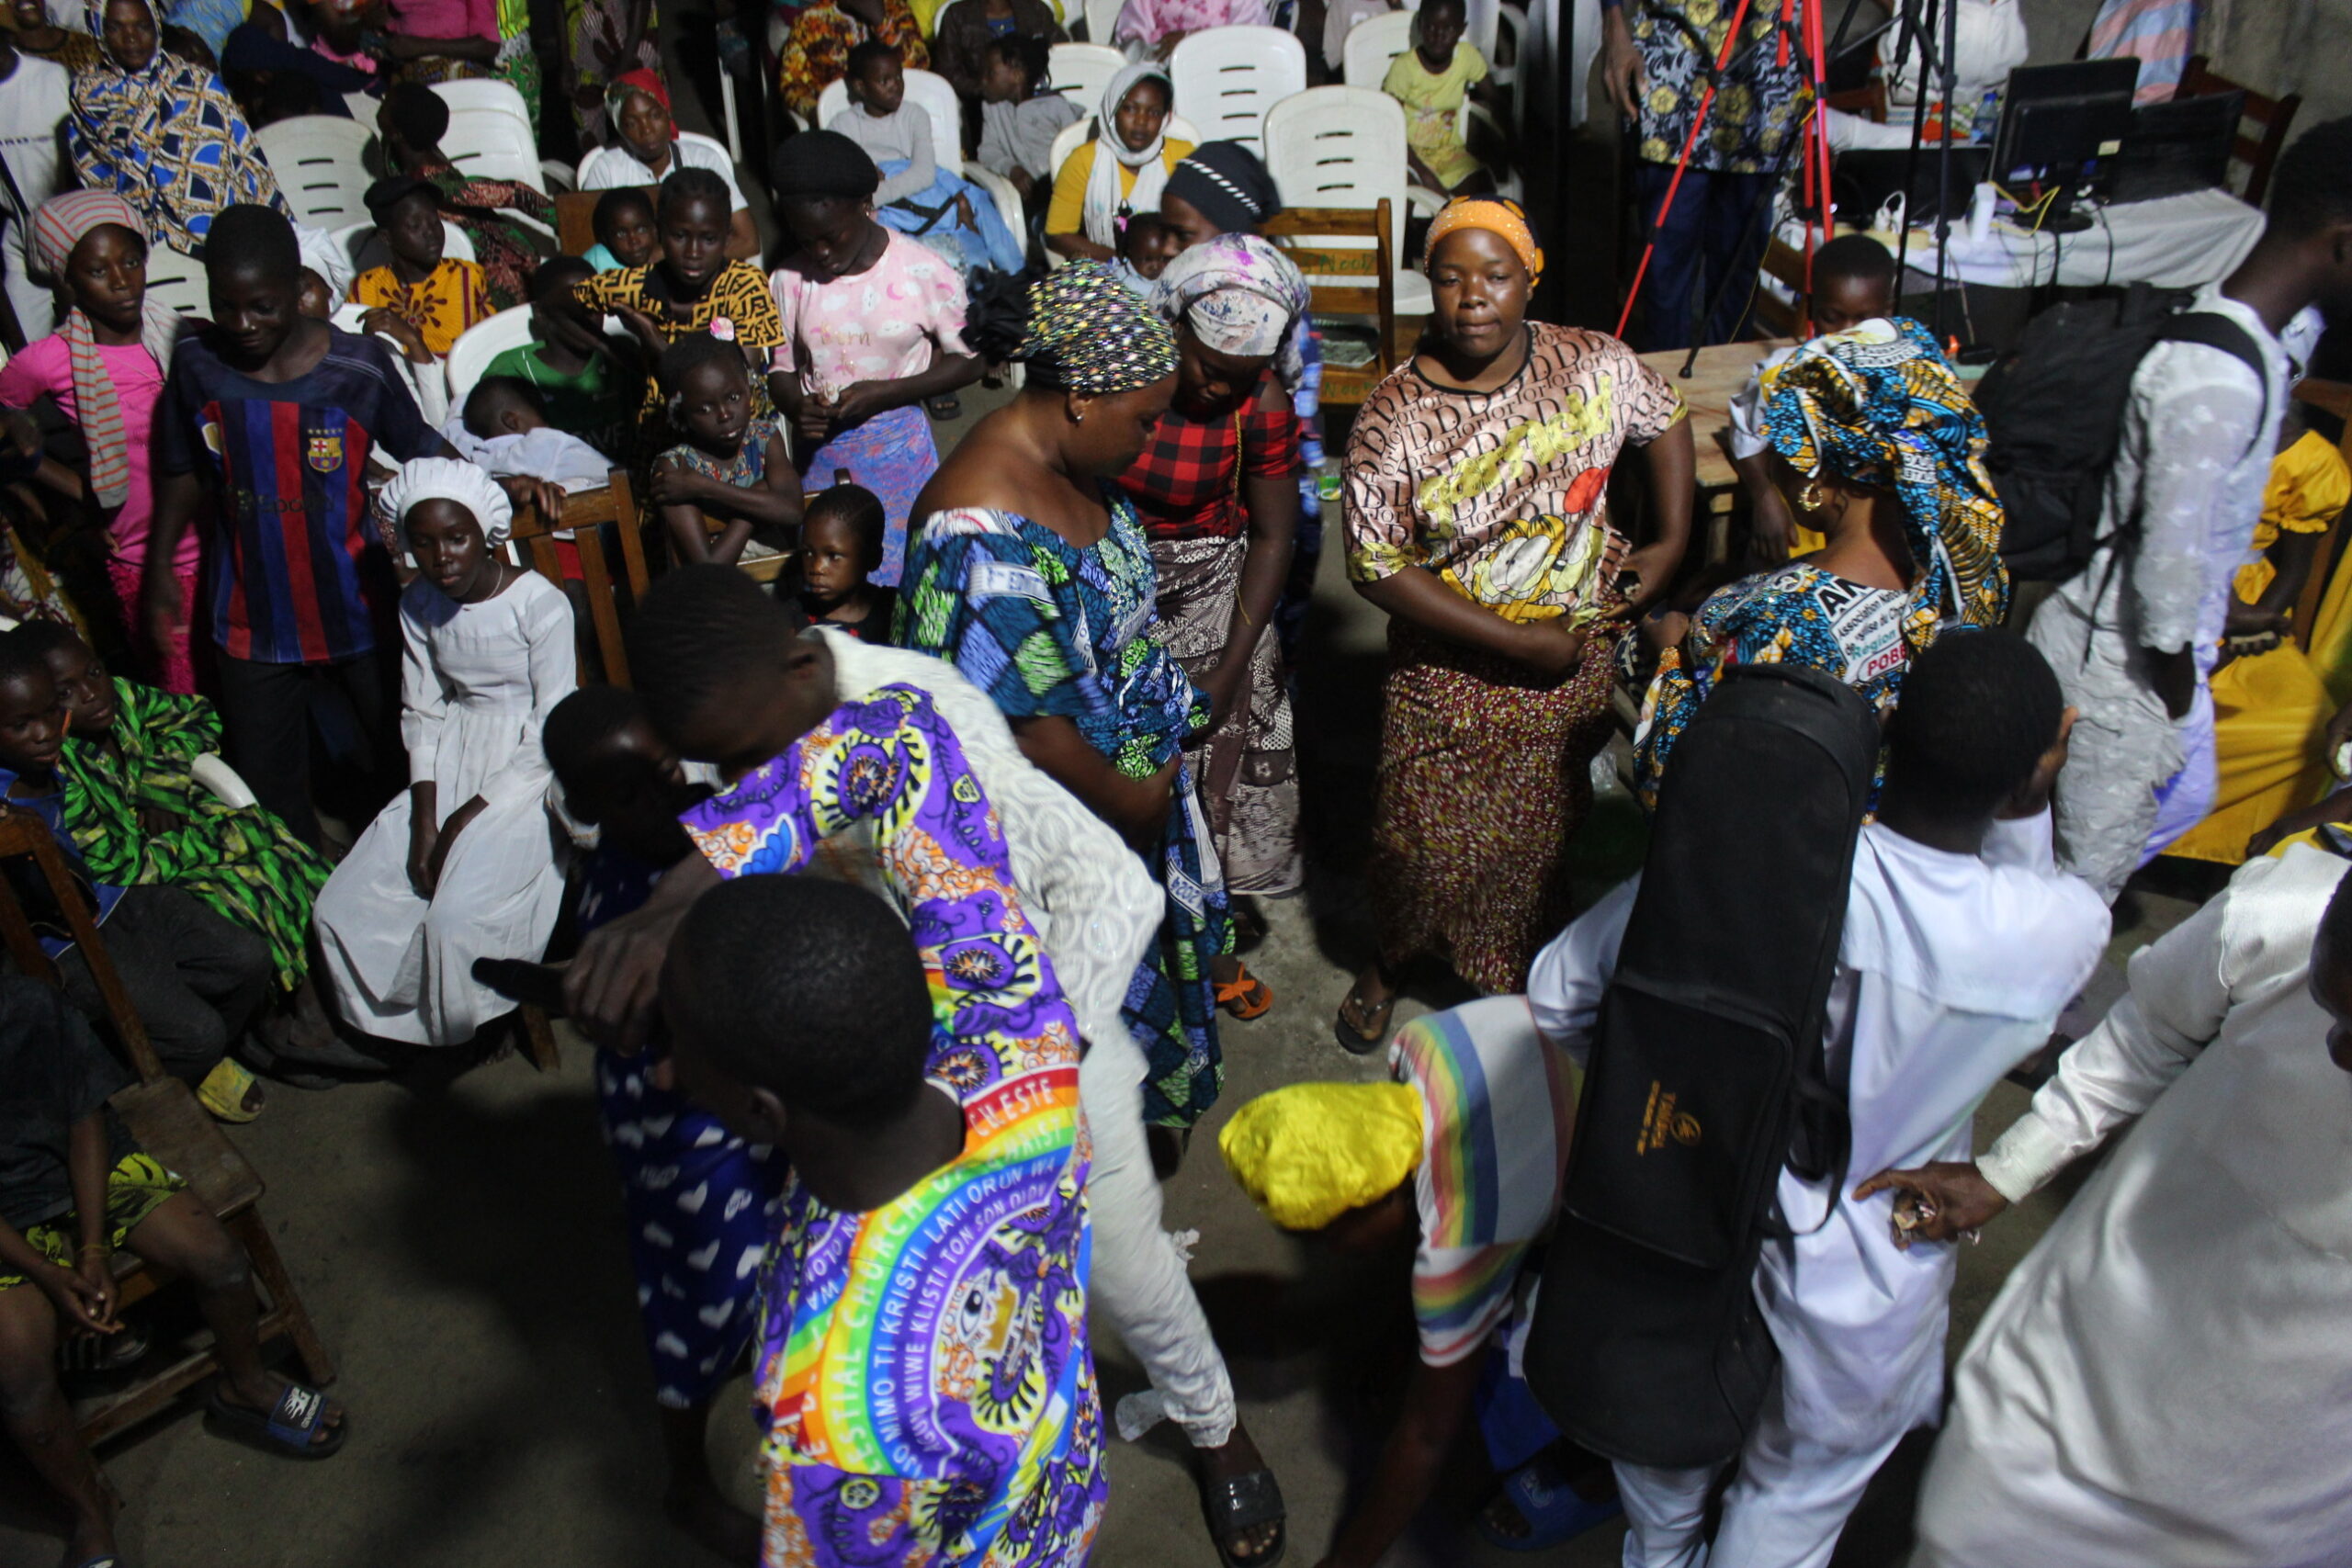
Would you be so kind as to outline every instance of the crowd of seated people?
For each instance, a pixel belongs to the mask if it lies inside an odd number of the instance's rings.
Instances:
[[[2224,984],[2247,938],[2199,915],[2167,950],[2223,980],[2132,974],[2132,998],[2058,1067],[2028,1131],[1973,1160],[1968,1118],[2003,1074],[2056,1029],[2109,935],[2106,905],[2207,766],[2285,752],[2295,789],[2251,787],[2203,831],[2327,829],[2352,815],[2352,790],[2315,805],[2317,749],[2350,735],[2315,654],[2264,662],[2351,488],[2331,447],[2279,429],[2317,312],[2352,305],[2352,120],[2311,130],[2278,163],[2268,227],[2197,309],[2229,317],[2264,371],[2202,343],[2160,344],[2134,378],[2119,460],[2135,524],[2010,632],[2000,504],[1966,377],[1896,298],[1896,265],[1875,240],[1843,236],[1815,257],[1806,333],[1769,354],[1734,402],[1730,442],[1753,516],[1748,559],[1702,562],[1692,538],[1698,451],[1674,377],[1602,332],[1538,319],[1533,293],[1568,232],[1537,233],[1468,107],[1498,102],[1464,0],[1426,0],[1371,101],[1405,130],[1403,182],[1433,194],[1412,256],[1433,308],[1349,422],[1340,476],[1320,485],[1331,322],[1283,243],[1284,190],[1257,152],[1228,139],[1192,141],[1169,58],[1188,37],[1267,24],[1260,0],[1129,0],[1109,39],[1127,57],[1081,104],[1055,80],[1066,20],[1048,0],[817,0],[778,19],[774,86],[794,124],[757,158],[684,130],[649,0],[586,0],[558,41],[490,0],[95,0],[85,17],[17,0],[0,37],[0,129],[47,116],[52,146],[6,142],[5,249],[14,354],[0,369],[0,487],[14,540],[58,543],[42,590],[0,561],[0,810],[54,837],[164,1069],[227,1124],[271,1111],[270,1085],[366,1092],[435,1056],[485,1061],[528,1025],[481,960],[562,964],[564,1009],[596,1047],[674,1518],[731,1561],[1086,1562],[1107,1508],[1105,1448],[1167,1419],[1180,1434],[1219,1561],[1271,1568],[1291,1544],[1159,1180],[1225,1095],[1234,1026],[1309,1006],[1250,966],[1273,903],[1303,894],[1317,780],[1301,769],[1295,678],[1326,523],[1340,531],[1347,581],[1388,623],[1363,901],[1372,939],[1329,1022],[1335,1067],[1380,1055],[1379,1082],[1292,1083],[1227,1118],[1216,1156],[1274,1225],[1335,1247],[1408,1260],[1419,1353],[1365,1487],[1324,1544],[1326,1568],[1374,1568],[1474,1425],[1498,1459],[1479,1529],[1534,1549],[1623,1509],[1629,1562],[1819,1564],[1895,1441],[1941,1409],[1951,1235],[2030,1191],[2177,1077],[2194,1051],[2352,1025],[2351,917],[2308,842],[2233,885],[2278,982],[2257,998]],[[1573,845],[1623,697],[1634,796],[1655,809],[1715,696],[1745,665],[1821,671],[1883,726],[1828,1053],[1854,1072],[1855,1169],[1842,1190],[1783,1175],[1782,1201],[1832,1215],[1757,1266],[1756,1299],[1787,1371],[1726,1482],[1717,1467],[1605,1466],[1527,1414],[1533,1397],[1505,1348],[1559,1201],[1582,1085],[1638,883],[1580,910]],[[113,1562],[112,1513],[53,1366],[61,1337],[124,1334],[106,1260],[118,1247],[187,1276],[218,1344],[224,1429],[280,1454],[322,1459],[342,1446],[345,1413],[263,1368],[238,1246],[106,1107],[120,1075],[100,986],[59,912],[16,877],[59,987],[0,975],[0,1383],[6,1427],[72,1516],[71,1562]],[[2052,1390],[2128,1404],[2113,1357],[2068,1359],[2042,1302],[2009,1302],[1961,1364],[1960,1427],[1928,1485],[1922,1549],[1977,1565],[2005,1529],[1951,1488],[2013,1489],[2072,1562],[2156,1561],[2144,1546],[2178,1498],[2131,1490],[2204,1451],[2169,1426],[2145,1439],[2162,1463],[2134,1469]],[[441,85],[495,77],[581,151],[576,192],[467,174]],[[365,232],[330,236],[302,221],[254,129],[351,115],[374,136]],[[713,1472],[706,1431],[720,1390],[748,1361],[765,1433],[763,1517],[739,1509]],[[2327,1288],[2278,1242],[2234,1280],[2172,1235],[2165,1276],[2229,1303],[2282,1279],[2283,1312]],[[2342,1351],[2210,1338],[2282,1404],[2340,1385]],[[2272,1555],[2352,1506],[2315,1482],[2291,1528],[2213,1488],[2188,1488]],[[2037,1265],[2051,1299],[2106,1300],[2093,1236]],[[1091,1345],[1106,1328],[1148,1385],[1107,1408]],[[148,286],[166,252],[200,272],[201,306],[183,312]],[[1484,999],[1404,1021],[1400,1001],[1429,973]],[[1348,29],[1388,8],[1332,6],[1316,75],[1337,76]],[[2256,737],[2244,718],[2290,685],[2295,735]],[[2154,1224],[2125,1194],[2096,1197],[2117,1225]],[[1611,475],[1641,470],[1644,507],[1612,503]]]

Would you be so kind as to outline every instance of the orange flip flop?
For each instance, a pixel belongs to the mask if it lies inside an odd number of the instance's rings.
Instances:
[[[1216,985],[1215,992],[1216,1003],[1238,1021],[1250,1021],[1264,1015],[1273,1005],[1273,995],[1266,983],[1250,974],[1245,964],[1237,963],[1237,976],[1233,981]]]

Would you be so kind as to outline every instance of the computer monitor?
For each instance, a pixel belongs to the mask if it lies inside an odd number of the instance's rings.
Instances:
[[[2133,57],[2016,68],[2007,81],[1991,163],[1996,180],[2035,179],[2056,190],[2038,226],[2044,231],[2069,231],[2089,227],[2089,220],[2071,211],[2074,194],[2086,164],[2119,152],[2132,128],[2132,105],[2140,62]]]
[[[2152,103],[2134,109],[2133,128],[2120,153],[2102,169],[2103,199],[2110,205],[2122,205],[2224,186],[2246,96],[2243,89],[2223,93]]]

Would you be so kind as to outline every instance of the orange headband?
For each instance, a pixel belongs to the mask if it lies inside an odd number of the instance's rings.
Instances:
[[[1441,241],[1460,230],[1474,229],[1488,231],[1505,239],[1527,268],[1532,282],[1540,280],[1544,254],[1537,245],[1522,211],[1516,203],[1495,197],[1460,197],[1447,203],[1431,223],[1425,243],[1424,265],[1425,271]]]

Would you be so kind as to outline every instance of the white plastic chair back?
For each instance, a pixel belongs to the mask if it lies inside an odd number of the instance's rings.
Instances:
[[[1412,47],[1412,30],[1417,17],[1414,11],[1394,11],[1361,20],[1347,34],[1344,51],[1343,77],[1345,85],[1379,90],[1394,60]]]
[[[364,157],[373,136],[366,125],[338,116],[307,115],[278,121],[254,133],[296,219],[310,226],[332,231],[367,217],[364,196],[372,179]]]
[[[1101,43],[1056,43],[1049,48],[1050,79],[1055,91],[1069,99],[1084,116],[1095,113],[1112,77],[1127,63],[1123,51]]]
[[[626,147],[616,143],[585,152],[576,171],[576,190],[589,191],[619,186],[636,186],[647,183],[637,162]],[[732,168],[732,158],[724,145],[712,137],[681,130],[675,135],[680,143],[697,143],[714,151]],[[608,171],[616,166],[623,172],[616,175]]]
[[[1063,129],[1057,136],[1051,150],[1050,163],[1057,174],[1075,151],[1088,141],[1096,122],[1096,116],[1089,115]],[[1169,140],[1189,142],[1197,145],[1204,138],[1190,120],[1171,113],[1165,122],[1164,132]]]
[[[146,293],[182,314],[209,317],[210,311],[208,279],[202,263],[166,245],[156,244],[150,247],[146,269]]]
[[[1313,88],[1280,102],[1267,114],[1266,162],[1285,207],[1371,209],[1385,197],[1391,202],[1393,251],[1397,259],[1395,305],[1399,315],[1426,315],[1432,304],[1425,276],[1406,265],[1403,247],[1408,184],[1406,123],[1402,105],[1377,90],[1343,85]],[[1344,238],[1329,238],[1317,243],[1335,249],[1351,245]]]
[[[1490,67],[1490,80],[1505,87],[1517,81],[1517,54],[1526,47],[1530,21],[1525,9],[1509,0],[1467,0],[1465,39],[1480,51]],[[1596,0],[1570,0],[1575,5],[1577,51],[1582,66],[1587,67],[1600,37],[1600,19]],[[1498,63],[1498,53],[1502,30],[1507,25],[1513,42],[1513,62],[1509,64]],[[1584,93],[1582,69],[1573,75],[1576,94]]]
[[[232,808],[245,808],[258,805],[257,798],[249,785],[218,753],[206,752],[193,759],[189,770],[192,780],[206,789],[224,805]]]
[[[1191,33],[1177,45],[1169,61],[1176,102],[1210,140],[1240,141],[1254,152],[1261,152],[1264,115],[1273,104],[1306,88],[1306,49],[1294,34],[1271,27],[1226,26]]]
[[[545,194],[548,183],[540,163],[536,137],[514,117],[495,109],[470,108],[452,111],[448,129],[441,141],[442,150],[458,172],[471,178],[521,183]]]
[[[1125,0],[1084,0],[1084,17],[1088,41],[1103,45],[1113,45],[1117,22],[1125,7]]]
[[[461,411],[468,395],[484,376],[489,366],[503,354],[533,342],[530,307],[519,306],[496,313],[462,333],[450,347],[444,365],[450,408]]]
[[[519,90],[506,81],[494,78],[473,78],[435,84],[432,89],[447,102],[454,117],[459,114],[488,111],[506,114],[529,132],[532,128],[528,108]]]

